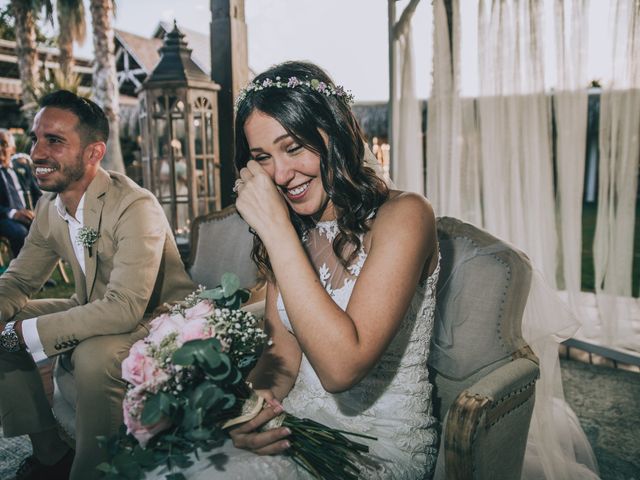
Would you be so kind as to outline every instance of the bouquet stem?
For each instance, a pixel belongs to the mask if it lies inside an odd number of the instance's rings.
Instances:
[[[359,475],[364,454],[369,452],[369,447],[365,444],[349,439],[346,435],[372,440],[378,440],[374,437],[357,433],[348,432],[332,428],[307,418],[301,418],[285,413],[281,424],[291,430],[289,454],[295,462],[317,479],[332,479],[339,478],[356,480]]]

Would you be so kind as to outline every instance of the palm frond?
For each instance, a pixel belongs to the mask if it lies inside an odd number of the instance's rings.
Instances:
[[[86,38],[86,20],[84,4],[82,0],[57,0],[56,6],[58,10],[58,18],[60,30],[61,29],[65,28],[70,30],[73,38],[78,44],[82,45]]]

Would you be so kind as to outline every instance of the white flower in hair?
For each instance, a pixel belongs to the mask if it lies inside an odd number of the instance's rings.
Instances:
[[[283,79],[279,76],[276,76],[275,79],[267,78],[260,81],[255,81],[250,83],[243,89],[239,93],[235,103],[236,112],[241,103],[251,92],[263,90],[269,88],[293,88],[306,87],[312,90],[327,96],[334,96],[342,99],[349,105],[354,103],[354,96],[350,92],[345,90],[342,86],[337,86],[330,83],[326,83],[314,78],[312,79],[300,79],[295,76],[290,77],[287,79]]]

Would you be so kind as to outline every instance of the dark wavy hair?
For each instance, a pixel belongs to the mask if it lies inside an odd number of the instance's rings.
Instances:
[[[78,123],[77,127],[81,134],[83,142],[86,144],[100,141],[107,142],[110,133],[109,122],[104,112],[95,102],[77,95],[67,90],[57,90],[46,95],[40,100],[39,105],[41,108],[52,107],[72,112],[78,119]]]
[[[359,235],[369,231],[368,221],[373,213],[388,197],[388,188],[371,168],[364,164],[364,139],[361,129],[344,96],[326,95],[304,85],[299,85],[294,88],[268,88],[250,91],[238,104],[235,125],[235,163],[238,170],[246,166],[251,157],[244,129],[245,122],[254,111],[259,111],[275,119],[296,142],[319,155],[322,184],[335,209],[339,231],[333,242],[333,251],[345,266],[354,258],[361,246]],[[256,77],[253,82],[261,82],[267,79],[275,80],[278,76],[285,84],[289,78],[295,77],[299,80],[315,80],[334,85],[327,73],[312,63],[293,61],[274,66]],[[252,256],[262,274],[269,278],[274,278],[267,252],[259,237],[255,236]],[[313,218],[298,215],[289,207],[290,217],[299,237],[314,224]],[[321,131],[327,135],[328,143],[324,142]]]

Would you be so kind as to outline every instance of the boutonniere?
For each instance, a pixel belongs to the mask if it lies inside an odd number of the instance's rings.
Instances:
[[[89,253],[89,257],[93,256],[92,255],[92,247],[99,237],[99,233],[94,229],[90,227],[82,227],[79,231],[76,240],[79,245],[82,245],[87,248]]]
[[[15,169],[16,171],[19,175],[24,177],[26,174],[26,169],[21,167],[19,167]]]

